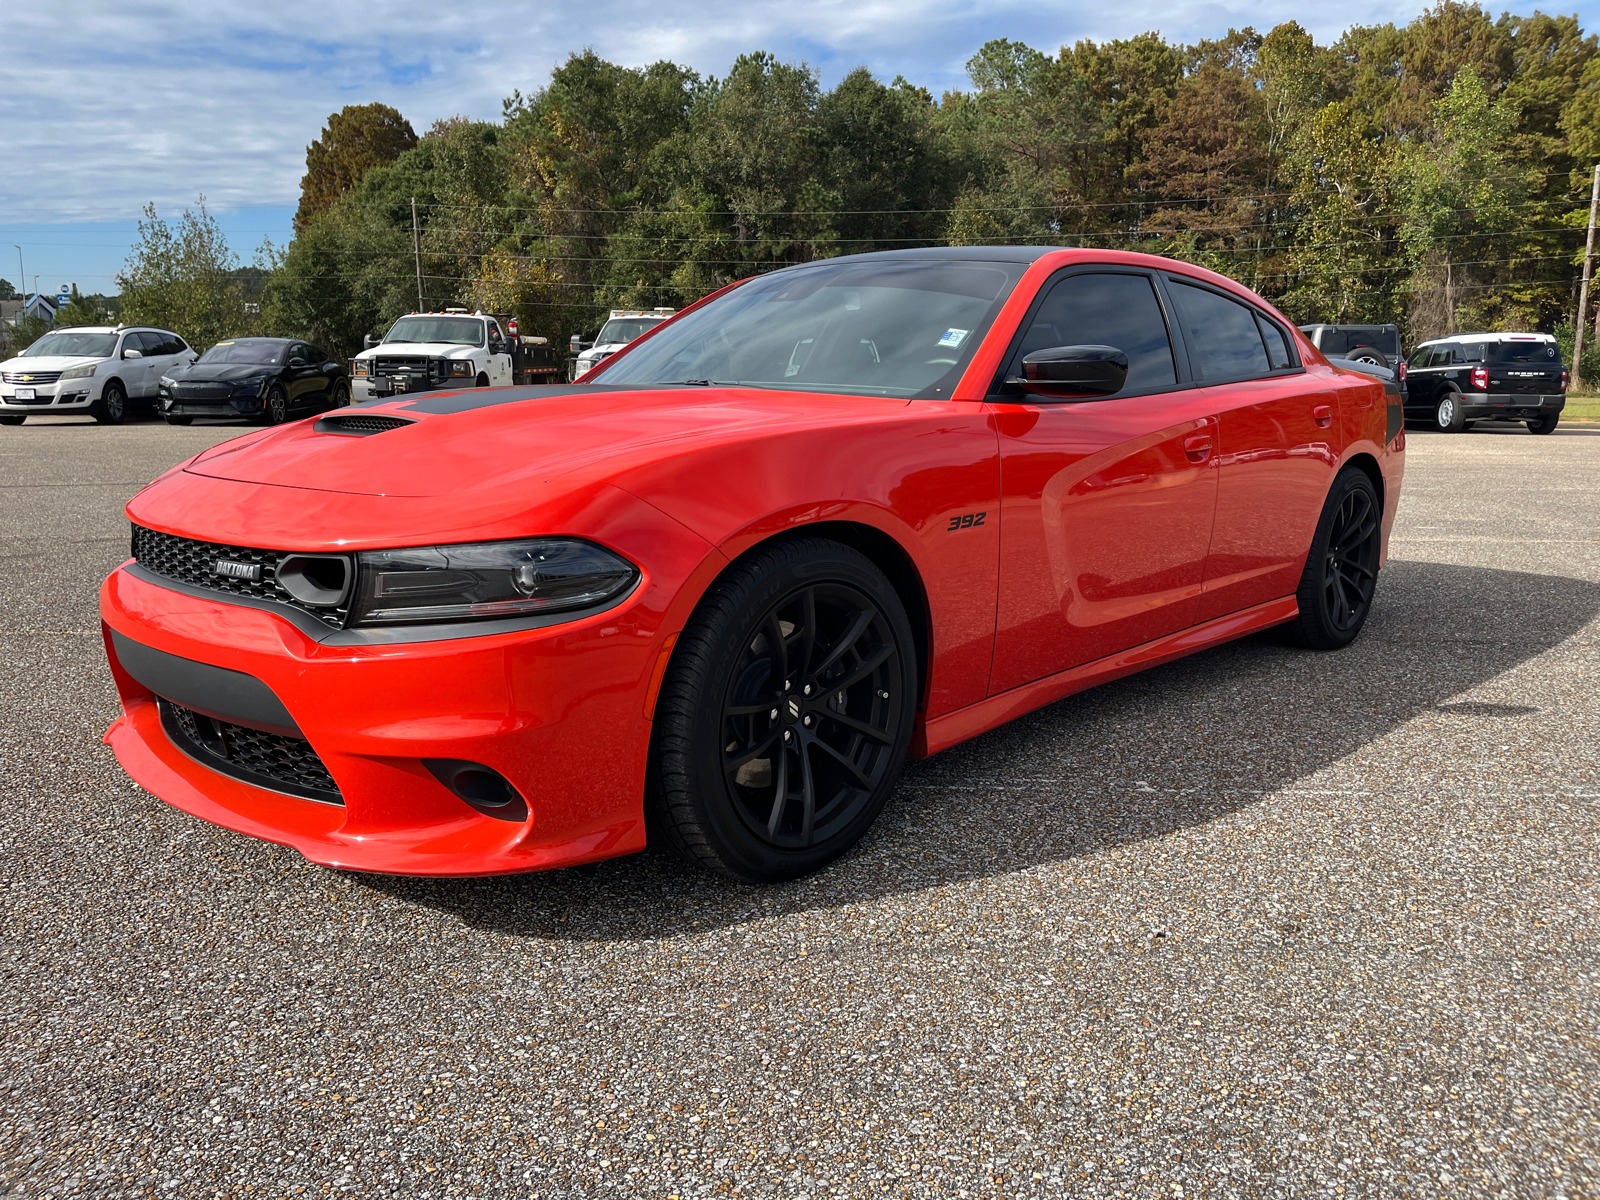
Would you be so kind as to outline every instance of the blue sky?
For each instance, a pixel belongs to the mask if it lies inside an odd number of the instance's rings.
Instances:
[[[421,133],[436,119],[457,114],[498,120],[502,96],[536,90],[567,53],[587,47],[630,66],[667,58],[719,75],[739,52],[761,49],[818,67],[826,86],[861,63],[886,80],[899,73],[935,92],[965,85],[963,62],[987,39],[1006,36],[1048,51],[1081,38],[1122,38],[1152,28],[1179,42],[1297,18],[1322,41],[1333,40],[1347,24],[1410,20],[1421,4],[1366,0],[1311,6],[1289,0],[1135,0],[1104,6],[1001,0],[719,0],[529,4],[390,0],[382,4],[173,0],[111,3],[90,0],[70,7],[36,3],[9,5],[0,55],[0,276],[17,284],[19,243],[29,290],[74,282],[85,291],[112,291],[143,204],[171,217],[202,193],[244,262],[266,238],[287,240],[307,143],[316,137],[329,111],[378,99],[399,108]],[[1576,9],[1588,26],[1600,0],[1587,0]]]

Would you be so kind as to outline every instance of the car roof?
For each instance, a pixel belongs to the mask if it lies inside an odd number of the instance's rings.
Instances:
[[[1430,345],[1513,340],[1547,342],[1555,341],[1554,334],[1531,332],[1473,332],[1446,336],[1429,340],[1420,344],[1418,348]]]
[[[932,246],[926,247],[873,252],[824,259],[799,266],[834,264],[842,262],[923,259],[1032,263],[1049,254],[1074,247],[1046,246]]]
[[[284,344],[290,342],[307,340],[298,338],[267,337],[259,336],[246,336],[221,339],[215,345],[247,343],[252,344],[263,343]]]

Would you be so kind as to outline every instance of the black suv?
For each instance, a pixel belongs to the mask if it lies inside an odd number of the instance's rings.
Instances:
[[[1396,369],[1403,358],[1399,327],[1393,324],[1363,325],[1310,324],[1298,327],[1326,357],[1337,357]]]
[[[1470,333],[1434,340],[1417,347],[1410,357],[1407,374],[1408,394],[1405,404],[1406,419],[1430,421],[1439,430],[1459,433],[1471,427],[1475,420],[1493,419],[1525,422],[1531,433],[1547,434],[1555,429],[1564,406],[1568,379],[1553,335],[1532,333]]]

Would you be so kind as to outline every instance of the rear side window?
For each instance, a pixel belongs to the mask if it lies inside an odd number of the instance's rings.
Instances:
[[[141,331],[138,335],[140,340],[142,353],[147,357],[157,356],[169,353],[166,347],[166,340],[161,334],[153,331]]]
[[[1176,379],[1172,348],[1163,315],[1150,278],[1138,274],[1091,273],[1068,276],[1054,285],[1033,318],[1015,355],[1008,375],[1019,373],[1021,358],[1034,351],[1061,346],[1105,345],[1117,348],[1129,357],[1130,367],[1123,394],[1174,387]]]
[[[1203,382],[1215,382],[1244,379],[1266,374],[1272,369],[1253,310],[1244,304],[1211,291],[1173,280],[1172,291],[1188,345],[1192,363]]]
[[[1267,349],[1268,359],[1273,369],[1287,368],[1295,364],[1290,355],[1285,335],[1276,324],[1257,314],[1256,318]]]
[[[1333,357],[1341,356],[1350,349],[1350,337],[1345,331],[1336,329],[1323,329],[1318,344],[1319,349],[1327,356]]]

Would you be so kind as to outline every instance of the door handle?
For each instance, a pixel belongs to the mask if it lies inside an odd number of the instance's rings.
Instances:
[[[1212,449],[1212,437],[1208,434],[1196,434],[1185,438],[1183,442],[1183,448],[1186,455],[1192,462],[1199,463],[1204,461],[1210,456]]]
[[[1332,407],[1328,405],[1318,405],[1313,408],[1312,413],[1314,420],[1319,427],[1326,428],[1331,427],[1332,417]]]

